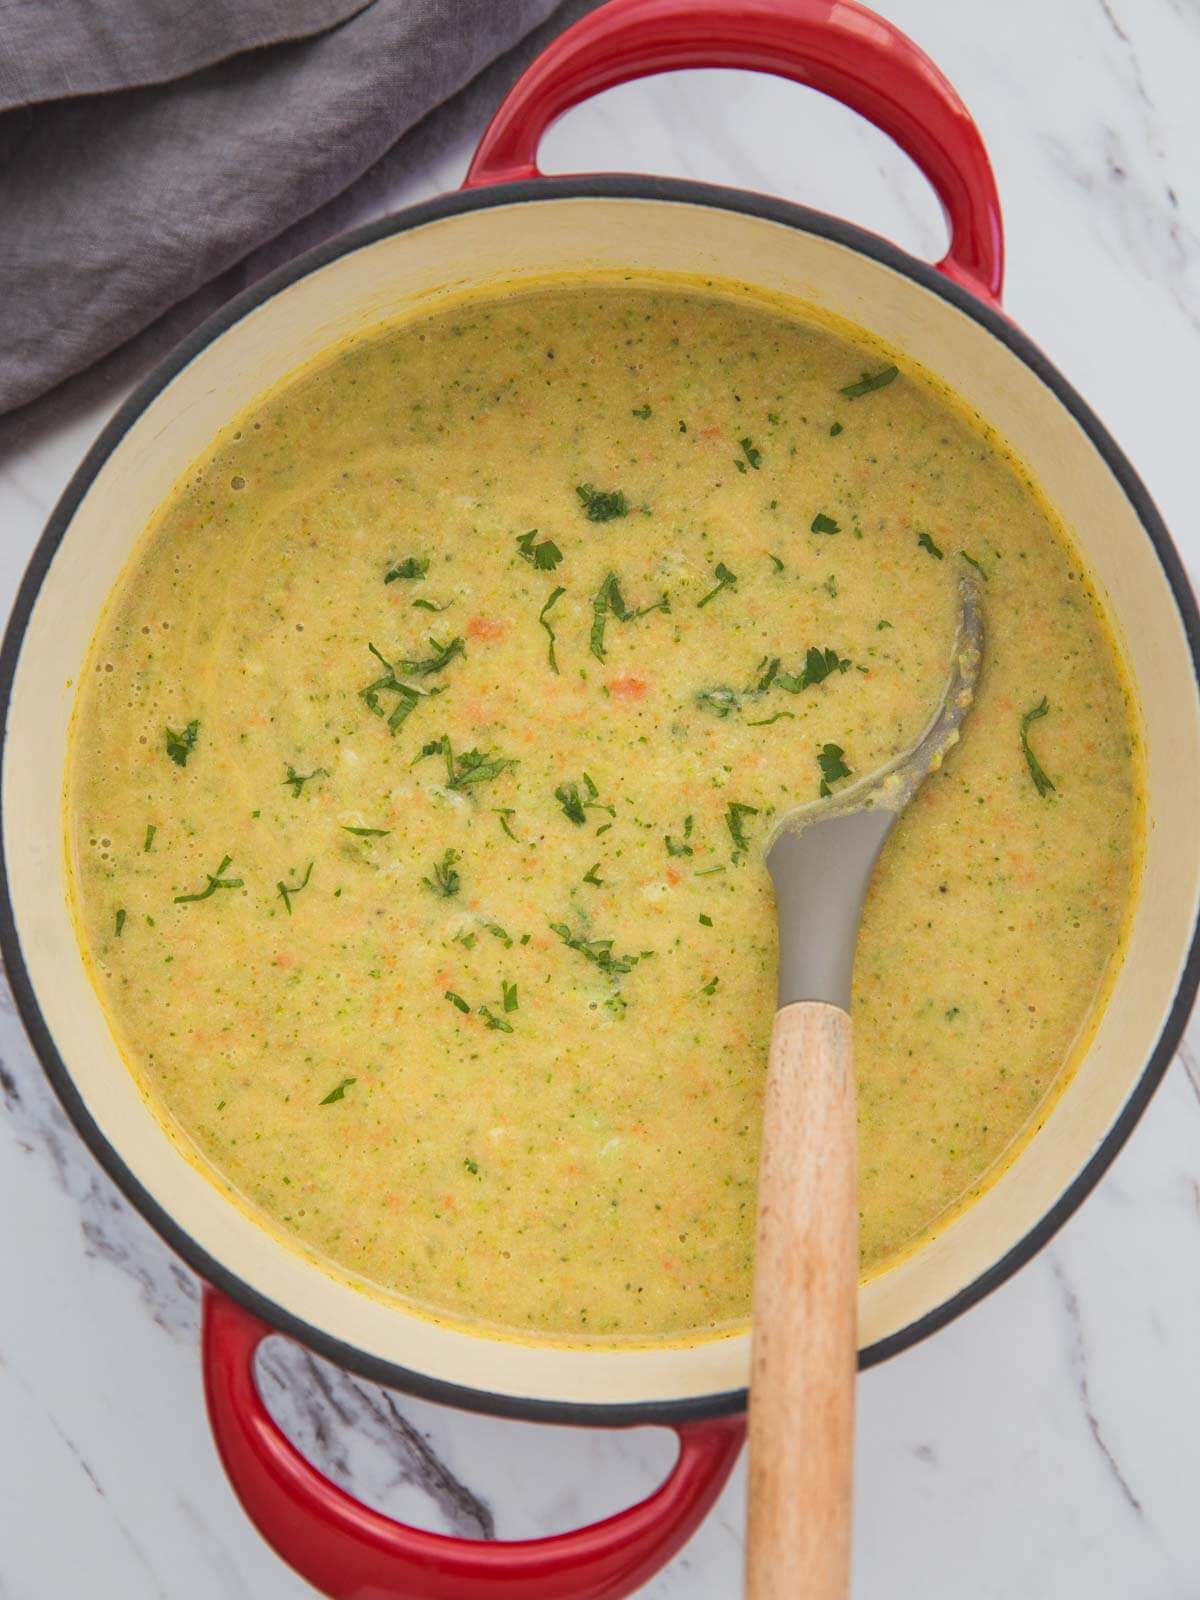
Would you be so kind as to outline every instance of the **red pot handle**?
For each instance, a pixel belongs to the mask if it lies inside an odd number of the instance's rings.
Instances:
[[[623,1600],[670,1559],[691,1535],[718,1495],[739,1454],[744,1433],[742,1416],[679,1425],[680,1455],[669,1477],[649,1498],[593,1526],[543,1539],[503,1542],[463,1540],[405,1526],[357,1502],[303,1458],[271,1418],[256,1387],[253,1364],[257,1348],[274,1330],[223,1294],[204,1291],[203,1369],[209,1417],[222,1462],[246,1514],[277,1553],[329,1600]]]
[[[638,77],[687,68],[738,68],[775,74],[810,86],[849,106],[890,136],[915,162],[938,194],[948,220],[952,243],[938,270],[984,299],[999,303],[1003,279],[1003,240],[1001,214],[993,173],[978,128],[950,83],[917,45],[887,20],[852,0],[611,0],[564,31],[529,67],[503,101],[478,146],[463,187],[540,177],[535,157],[545,131],[570,108],[597,93]]]

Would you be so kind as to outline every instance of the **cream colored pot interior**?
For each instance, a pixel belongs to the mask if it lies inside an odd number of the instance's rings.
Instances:
[[[564,270],[633,268],[715,274],[789,294],[863,324],[943,377],[1016,447],[1071,527],[1107,597],[1142,692],[1149,742],[1151,817],[1145,885],[1126,964],[1085,1064],[1024,1153],[984,1198],[913,1258],[866,1287],[861,1296],[861,1339],[865,1346],[895,1333],[949,1300],[1005,1255],[1062,1195],[1117,1119],[1155,1044],[1173,998],[1196,916],[1200,852],[1194,797],[1200,792],[1200,729],[1195,678],[1178,612],[1155,553],[1120,487],[1083,430],[1033,372],[972,319],[905,276],[845,246],[760,218],[672,200],[591,197],[533,201],[449,216],[364,246],[287,288],[206,347],[143,411],[98,474],[67,530],[36,603],[23,646],[9,715],[3,803],[6,851],[19,938],[46,1023],[94,1121],[140,1183],[204,1251],[286,1311],[366,1353],[438,1380],[511,1396],[577,1402],[669,1401],[744,1386],[749,1342],[742,1337],[683,1350],[600,1352],[549,1349],[483,1339],[414,1318],[337,1282],[254,1224],[185,1160],[147,1109],[117,1054],[77,950],[67,906],[59,809],[72,688],[101,608],[144,524],[184,468],[232,413],[332,341],[465,288]]]

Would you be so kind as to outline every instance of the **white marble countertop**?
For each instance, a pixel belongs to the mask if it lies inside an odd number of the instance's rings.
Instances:
[[[1111,1173],[1054,1244],[1003,1289],[927,1343],[865,1376],[861,1384],[855,1594],[863,1600],[1036,1600],[1087,1594],[1090,1600],[1194,1600],[1200,1592],[1200,1067],[1184,1053]],[[4,1599],[287,1600],[311,1593],[260,1542],[231,1497],[206,1432],[197,1355],[197,1286],[99,1171],[58,1110],[5,996],[0,1019],[0,1185],[5,1292],[0,1303],[0,1596]],[[1194,82],[1200,39],[1197,0],[959,0],[878,0],[941,64],[973,110],[991,150],[1005,207],[1009,243],[1008,310],[1095,405],[1148,483],[1194,571],[1200,563],[1194,475],[1200,339],[1200,108]],[[589,1521],[646,1493],[671,1459],[668,1434],[609,1435],[480,1419],[376,1391],[275,1342],[266,1385],[295,1436],[325,1468],[382,1507],[433,1528],[524,1537]],[[933,198],[905,159],[850,114],[788,84],[723,74],[630,85],[575,113],[549,138],[544,165],[556,171],[636,168],[759,188],[844,214],[927,256],[939,254],[943,231]],[[7,608],[28,554],[62,486],[123,391],[114,384],[0,459],[0,611]],[[740,1471],[690,1547],[642,1592],[655,1600],[733,1600],[739,1591],[743,1482]],[[356,214],[372,215],[455,186],[470,152],[466,127],[423,149],[420,171],[385,174]]]

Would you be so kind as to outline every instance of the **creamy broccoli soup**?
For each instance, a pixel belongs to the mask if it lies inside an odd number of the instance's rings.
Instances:
[[[268,394],[218,438],[156,515],[102,618],[78,695],[66,793],[68,842],[80,934],[122,1055],[174,1137],[242,1205],[342,1277],[433,1316],[557,1340],[682,1338],[737,1329],[748,1318],[760,1103],[774,1002],[775,928],[762,845],[780,812],[863,775],[915,739],[937,701],[950,658],[960,571],[976,569],[987,626],[986,670],[966,734],[894,832],[871,889],[854,973],[864,1276],[888,1267],[971,1199],[1029,1134],[1081,1049],[1117,962],[1138,869],[1141,800],[1135,711],[1103,613],[1078,553],[1006,448],[929,378],[861,335],[737,295],[669,283],[564,281],[458,304],[353,341]]]

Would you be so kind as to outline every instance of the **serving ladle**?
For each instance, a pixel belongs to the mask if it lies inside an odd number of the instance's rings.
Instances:
[[[858,1210],[855,1083],[849,1010],[854,952],[864,899],[875,861],[899,816],[957,739],[973,702],[983,659],[984,637],[978,588],[972,575],[959,582],[959,615],[951,665],[939,706],[914,746],[839,793],[793,809],[779,820],[765,858],[774,884],[779,926],[779,984],[765,1095],[754,1284],[750,1399],[746,1600],[845,1600],[849,1592],[855,1374],[857,1364]]]

